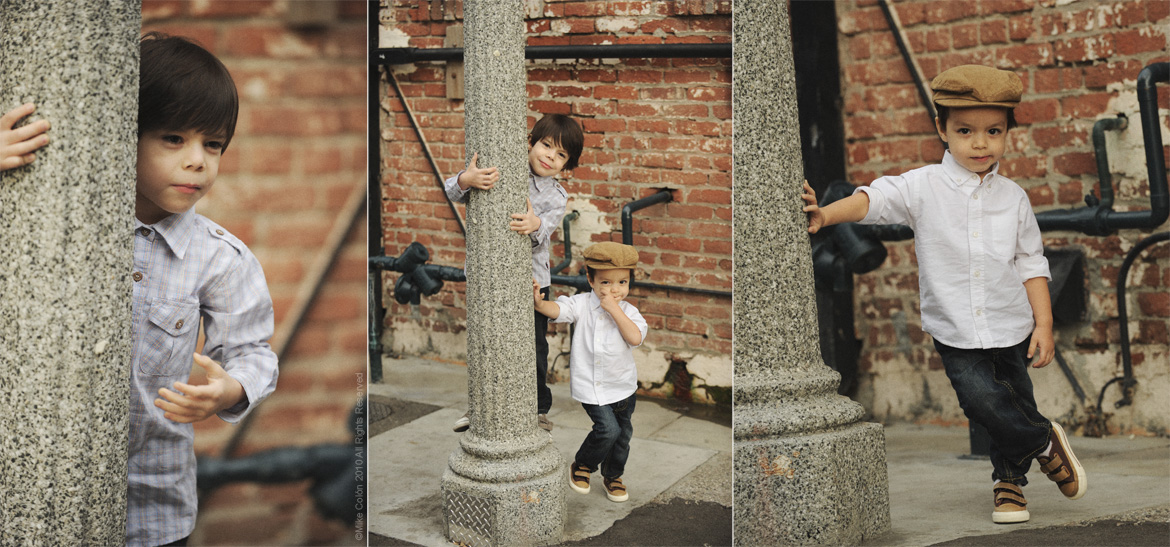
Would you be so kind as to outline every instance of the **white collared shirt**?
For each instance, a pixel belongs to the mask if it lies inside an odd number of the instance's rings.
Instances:
[[[574,400],[591,405],[605,405],[626,399],[637,390],[637,372],[632,351],[634,347],[626,342],[612,317],[601,306],[600,301],[593,292],[558,296],[559,316],[552,322],[561,323],[575,323],[570,356],[571,393]],[[648,327],[647,323],[634,305],[622,300],[618,306],[638,328],[644,342]]]
[[[1036,219],[1026,192],[1011,180],[998,174],[998,163],[981,182],[977,174],[962,167],[947,150],[941,164],[927,166],[896,176],[882,177],[856,190],[867,193],[871,202],[863,224],[907,224],[915,231],[914,240],[919,269],[920,303],[923,330],[944,344],[962,349],[1010,347],[1026,339],[1034,328],[1034,317],[1022,282],[1037,277],[1051,278]]]

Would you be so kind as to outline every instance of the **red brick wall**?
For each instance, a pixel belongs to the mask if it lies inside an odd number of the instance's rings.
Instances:
[[[1009,0],[908,0],[893,3],[927,81],[948,67],[975,62],[1017,72],[1024,82],[1025,94],[1016,114],[1021,127],[1011,131],[1001,171],[1026,189],[1037,212],[1082,207],[1085,193],[1095,189],[1097,179],[1090,133],[1095,120],[1125,113],[1130,128],[1107,135],[1118,210],[1148,210],[1148,190],[1134,82],[1142,66],[1166,59],[1170,2],[1073,2]],[[849,179],[857,184],[941,160],[943,149],[922,106],[887,24],[875,0],[838,0],[839,36]],[[866,375],[863,398],[879,418],[963,419],[928,337],[921,333],[917,293],[917,270],[910,242],[889,245],[890,259],[877,271],[857,278],[857,329],[864,342],[861,365]],[[1121,373],[1115,280],[1125,253],[1150,231],[1124,230],[1108,237],[1091,237],[1069,232],[1045,232],[1044,245],[1085,251],[1089,314],[1086,322],[1056,328],[1057,344],[1093,403],[1105,382]],[[1104,398],[1112,429],[1165,433],[1170,425],[1164,417],[1168,331],[1170,271],[1166,264],[1167,248],[1164,243],[1146,252],[1131,271],[1128,307],[1134,366],[1139,383],[1136,405],[1121,410],[1111,408],[1121,394],[1112,386]],[[1086,414],[1055,364],[1033,374],[1043,411],[1080,423]],[[1167,86],[1159,86],[1161,132],[1166,135]],[[897,334],[902,325],[909,338]]]
[[[726,59],[648,59],[556,61],[528,61],[529,125],[545,113],[569,114],[582,123],[586,139],[579,167],[566,175],[564,185],[570,196],[568,211],[581,211],[571,228],[575,258],[588,243],[621,239],[620,208],[630,201],[669,187],[675,201],[635,212],[633,231],[644,281],[727,291],[731,289],[731,147],[730,58]],[[730,41],[730,2],[671,2],[527,1],[528,45],[679,43],[725,43]],[[412,240],[429,248],[434,264],[463,267],[465,243],[394,88],[384,83],[382,122],[383,241],[387,255],[398,255]],[[674,388],[664,377],[671,355],[705,363],[691,371],[693,385],[730,383],[731,298],[635,288],[631,300],[648,319],[650,332],[639,361],[645,387],[665,393]],[[395,304],[392,293],[397,274],[385,275],[387,344],[390,350],[463,360],[465,339],[464,283],[447,283],[442,291],[416,307]],[[463,101],[446,98],[444,62],[393,66],[393,71],[445,178],[464,167]],[[382,47],[442,48],[447,26],[461,23],[462,3],[394,1],[381,10]],[[562,233],[557,230],[551,262],[555,265],[563,258]],[[554,295],[573,291],[553,285]],[[576,274],[577,261],[564,274]],[[712,391],[698,397],[720,398]],[[556,372],[567,380],[563,367]]]
[[[276,1],[221,1],[201,2],[146,0],[143,6],[144,28],[194,38],[225,62],[237,85],[242,101],[236,135],[224,157],[216,187],[196,210],[224,226],[243,240],[261,261],[274,301],[278,330],[336,221],[351,193],[362,190],[365,178],[365,1],[339,2],[336,20],[319,27],[294,28],[284,22],[292,3]],[[277,390],[260,406],[240,448],[242,455],[270,448],[350,441],[346,418],[364,387],[357,377],[365,372],[365,216],[357,221],[284,358]],[[203,544],[278,544],[358,543],[348,525],[318,517],[307,494],[308,481],[276,486],[241,484],[224,487],[203,500],[193,541]],[[216,455],[235,429],[215,418],[197,425],[196,453]]]

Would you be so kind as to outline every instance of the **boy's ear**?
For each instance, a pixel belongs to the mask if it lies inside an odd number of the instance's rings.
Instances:
[[[939,118],[935,116],[934,122],[936,129],[940,137],[943,142],[948,142],[945,134],[945,129],[940,122]]]

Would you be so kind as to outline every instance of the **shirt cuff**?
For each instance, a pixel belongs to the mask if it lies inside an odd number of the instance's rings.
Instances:
[[[854,195],[860,192],[865,193],[869,199],[869,203],[866,215],[862,220],[858,221],[859,224],[877,224],[880,218],[883,201],[884,197],[880,191],[869,186],[858,186],[853,193]]]
[[[1051,280],[1052,279],[1047,258],[1041,254],[1040,255],[1026,256],[1017,258],[1015,262],[1015,266],[1018,273],[1023,280],[1041,277]]]

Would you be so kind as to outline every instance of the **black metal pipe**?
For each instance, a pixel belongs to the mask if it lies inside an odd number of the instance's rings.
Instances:
[[[1119,323],[1119,334],[1122,347],[1123,377],[1122,383],[1123,399],[1117,403],[1118,408],[1132,403],[1132,397],[1136,381],[1133,376],[1132,363],[1128,327],[1127,309],[1125,297],[1128,272],[1138,255],[1147,248],[1159,242],[1170,240],[1170,232],[1162,232],[1150,236],[1138,242],[1127,254],[1121,266],[1117,281],[1117,292]]]
[[[428,161],[436,178],[437,185],[442,192],[447,203],[459,227],[461,233],[466,234],[466,230],[461,217],[454,203],[446,193],[443,177],[431,152],[420,127],[402,92],[396,79],[391,71],[387,71],[387,78],[393,87],[402,105],[422,148],[424,155]]]
[[[380,70],[376,64],[371,63],[368,68],[367,83],[367,194],[368,203],[367,210],[367,256],[383,255],[381,215],[382,211],[380,123]],[[384,313],[382,293],[383,285],[380,273],[370,271],[367,278],[368,304],[368,366],[371,382],[380,382],[382,378],[381,353],[382,318]],[[377,16],[380,3],[376,0],[367,2],[368,46],[371,50],[377,46],[378,27]]]
[[[525,46],[525,59],[586,59],[609,58],[625,59],[636,58],[731,58],[732,47],[731,43],[672,43],[668,44],[620,44],[598,45],[546,46]],[[406,48],[378,48],[373,51],[373,59],[381,65],[407,64],[426,61],[439,61],[446,62],[463,60],[463,48]]]
[[[1168,186],[1158,114],[1156,83],[1170,81],[1170,63],[1163,62],[1150,64],[1139,73],[1137,87],[1138,100],[1149,183],[1150,209],[1143,211],[1114,211],[1103,203],[1077,209],[1038,212],[1036,217],[1041,231],[1064,230],[1078,231],[1089,235],[1106,235],[1121,229],[1153,229],[1165,222],[1170,215],[1170,190]]]
[[[631,202],[624,206],[621,210],[622,240],[623,244],[632,245],[632,214],[637,211],[659,203],[669,202],[673,200],[673,193],[669,190],[662,190],[654,194]]]
[[[1070,384],[1075,394],[1083,405],[1086,399],[1086,395],[1082,387],[1069,366],[1063,357],[1058,348],[1054,348],[1055,354],[1055,358],[1061,370]]]
[[[1101,207],[1111,209],[1114,201],[1114,194],[1104,131],[1125,129],[1128,125],[1126,116],[1121,114],[1113,118],[1106,118],[1099,120],[1094,124],[1091,137],[1097,166],[1098,176],[1099,198],[1097,202]],[[1086,196],[1086,203],[1091,206],[1096,204],[1091,202],[1090,196]]]
[[[579,217],[579,211],[572,211],[563,218],[562,224],[563,252],[564,257],[562,261],[550,269],[550,274],[557,274],[566,268],[571,264],[571,243],[570,222]]]
[[[893,35],[907,69],[913,79],[921,100],[931,122],[937,117],[930,95],[926,90],[925,83],[916,69],[909,49],[903,38],[900,27],[896,22],[887,0],[879,0],[878,3]]]

